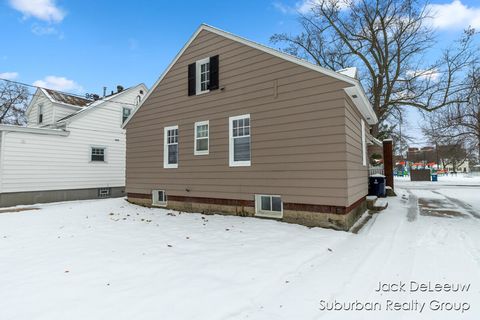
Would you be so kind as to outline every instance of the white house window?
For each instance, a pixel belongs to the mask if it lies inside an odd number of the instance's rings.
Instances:
[[[105,160],[105,148],[101,147],[92,147],[91,150],[91,161],[94,162],[104,162]]]
[[[127,120],[131,113],[131,109],[129,108],[123,107],[122,110],[122,125]]]
[[[43,106],[44,105],[40,104],[38,106],[38,124],[42,124],[43,122]]]
[[[229,162],[230,166],[251,166],[251,158],[250,119],[250,115],[248,114],[244,115],[232,117],[229,118]]]
[[[207,120],[208,121],[196,122],[194,127],[195,133],[194,131],[195,141],[195,147],[194,154],[197,155],[205,155],[209,154],[209,121]]]
[[[199,94],[204,93],[209,91],[209,86],[210,78],[209,80],[210,72],[210,57],[203,59],[196,62],[196,83],[197,81],[196,88],[197,94]]]
[[[367,164],[367,153],[366,138],[366,134],[365,132],[366,128],[365,123],[363,119],[361,119],[361,136],[362,142],[361,140],[362,146],[362,162],[363,166],[366,166]]]
[[[283,218],[283,203],[280,196],[276,195],[255,195],[255,212],[257,216],[271,217],[274,218]]]
[[[166,190],[152,190],[152,205],[161,206],[166,206],[167,204],[167,195],[165,191]]]
[[[165,127],[164,130],[164,168],[178,168],[178,126],[172,126],[170,127]]]
[[[141,100],[141,96],[139,95],[138,94],[135,101],[135,105],[138,106],[140,104]]]

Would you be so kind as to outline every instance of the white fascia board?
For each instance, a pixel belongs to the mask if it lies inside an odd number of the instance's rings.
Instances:
[[[138,107],[136,107],[130,116],[124,123],[122,126],[124,130],[126,126],[130,121],[136,113],[143,105],[145,101],[147,101],[152,92],[156,89],[165,76],[181,56],[184,52],[198,35],[203,29],[205,25],[201,25],[195,32],[182,48],[177,54],[172,61],[167,67],[154,84],[151,89],[143,99]]]
[[[27,127],[23,127],[12,125],[0,125],[0,132],[16,132],[27,133],[40,134],[51,135],[68,136],[70,132],[62,130],[58,129],[37,128]]]
[[[140,87],[144,89],[147,93],[147,97],[148,95],[148,90],[145,84],[144,83],[140,83],[140,84],[122,91],[122,92],[116,94],[112,96],[92,102],[90,105],[79,110],[72,116],[66,119],[57,121],[56,124],[69,123],[85,114],[91,110],[96,108],[101,105],[122,95],[125,93],[129,92],[134,89],[136,89]],[[139,108],[140,107],[136,107],[135,110]]]
[[[378,123],[378,119],[371,105],[366,96],[360,83],[357,83],[355,86],[344,88],[344,90],[348,96],[349,96],[369,125],[373,125]]]
[[[39,89],[37,89],[30,102],[24,114],[28,116],[36,102],[40,93],[42,92],[44,92]]]
[[[130,121],[138,110],[142,107],[144,102],[147,101],[151,93],[154,92],[157,87],[172,67],[198,35],[201,31],[205,30],[246,45],[291,62],[321,73],[334,78],[338,80],[343,81],[352,86],[361,86],[357,80],[346,75],[337,72],[311,63],[280,51],[270,48],[266,46],[219,29],[205,24],[202,24],[195,32],[179,52],[157,80],[139,106],[134,111],[123,125],[123,129]],[[359,90],[359,94],[364,95],[363,89]],[[371,107],[369,103],[364,107],[366,108]],[[362,99],[368,100],[365,95]]]

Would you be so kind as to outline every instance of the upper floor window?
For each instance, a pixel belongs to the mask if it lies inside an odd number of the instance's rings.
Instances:
[[[233,167],[234,166],[251,166],[251,150],[250,127],[250,115],[250,114],[232,117],[229,118],[229,165]]]
[[[139,95],[138,94],[135,100],[135,104],[136,106],[140,105],[141,100],[141,96]]]
[[[122,125],[127,120],[131,113],[131,109],[129,108],[123,107],[122,110]]]
[[[204,92],[208,92],[209,90],[209,80],[210,62],[210,58],[207,58],[196,62],[198,76],[197,77],[197,94]]]
[[[219,57],[217,54],[216,56],[208,57],[197,61],[193,63],[188,66],[188,96],[196,95],[208,92],[219,88],[219,83],[218,79],[219,71]]]
[[[106,148],[104,147],[91,147],[91,161],[94,162],[104,162],[105,160],[105,154]]]
[[[207,120],[208,121],[196,122],[195,125],[194,130],[195,130],[194,134],[195,138],[195,147],[194,154],[197,155],[205,155],[209,154],[209,121]]]
[[[177,168],[178,166],[178,126],[172,126],[170,127],[165,127],[164,130],[164,168]]]
[[[38,124],[42,124],[43,122],[43,104],[39,104],[38,107]]]

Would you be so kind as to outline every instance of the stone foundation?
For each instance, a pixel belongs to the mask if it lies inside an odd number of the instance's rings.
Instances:
[[[45,203],[65,201],[79,200],[98,199],[98,188],[92,188],[88,189],[78,189],[56,190],[31,191],[23,192],[0,193],[0,207],[7,207],[21,205],[28,205],[40,203]],[[110,187],[110,194],[109,198],[121,197],[125,196],[125,187]]]
[[[274,220],[303,225],[309,227],[318,227],[331,228],[337,230],[341,230],[348,231],[359,218],[367,209],[366,203],[366,199],[361,199],[351,208],[346,208],[345,213],[330,213],[294,210],[288,210],[284,209],[283,214],[283,218]],[[174,201],[168,200],[168,204],[167,209],[185,212],[196,212],[206,214],[217,214],[249,217],[264,218],[255,216],[255,208],[251,206],[244,206],[226,205],[207,203],[192,202]],[[146,195],[143,197],[135,197],[128,195],[128,201],[135,204],[149,207],[153,207],[151,199]]]

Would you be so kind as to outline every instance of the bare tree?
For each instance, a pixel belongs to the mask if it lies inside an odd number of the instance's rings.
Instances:
[[[468,90],[462,93],[464,96],[458,100],[465,100],[465,102],[455,104],[429,114],[424,115],[425,121],[422,129],[424,134],[432,141],[439,141],[451,144],[451,141],[461,140],[467,150],[477,153],[477,160],[480,161],[480,67],[474,65],[469,73],[467,78]]]
[[[458,167],[465,163],[470,158],[471,154],[464,146],[464,141],[461,139],[453,139],[449,141],[449,144],[442,145],[438,145],[436,149],[437,159],[441,163],[444,169],[447,165],[452,165],[454,173],[456,172]]]
[[[299,35],[276,34],[270,39],[274,43],[283,43],[287,45],[284,50],[289,53],[311,61],[319,65],[335,70],[353,66],[357,66],[362,76],[361,80],[366,90],[373,107],[381,123],[401,112],[403,107],[409,106],[429,111],[439,109],[458,102],[459,95],[465,88],[463,73],[473,58],[470,46],[475,33],[473,29],[466,30],[462,39],[444,51],[442,56],[434,63],[425,63],[425,55],[436,42],[434,30],[429,26],[429,15],[427,3],[423,1],[411,0],[317,0],[312,2],[311,13],[301,14],[299,20],[303,29]],[[379,133],[379,127],[375,126],[372,131],[376,137]]]
[[[30,95],[28,89],[24,86],[8,81],[0,81],[0,124],[4,124],[25,125],[26,122],[25,113]]]

